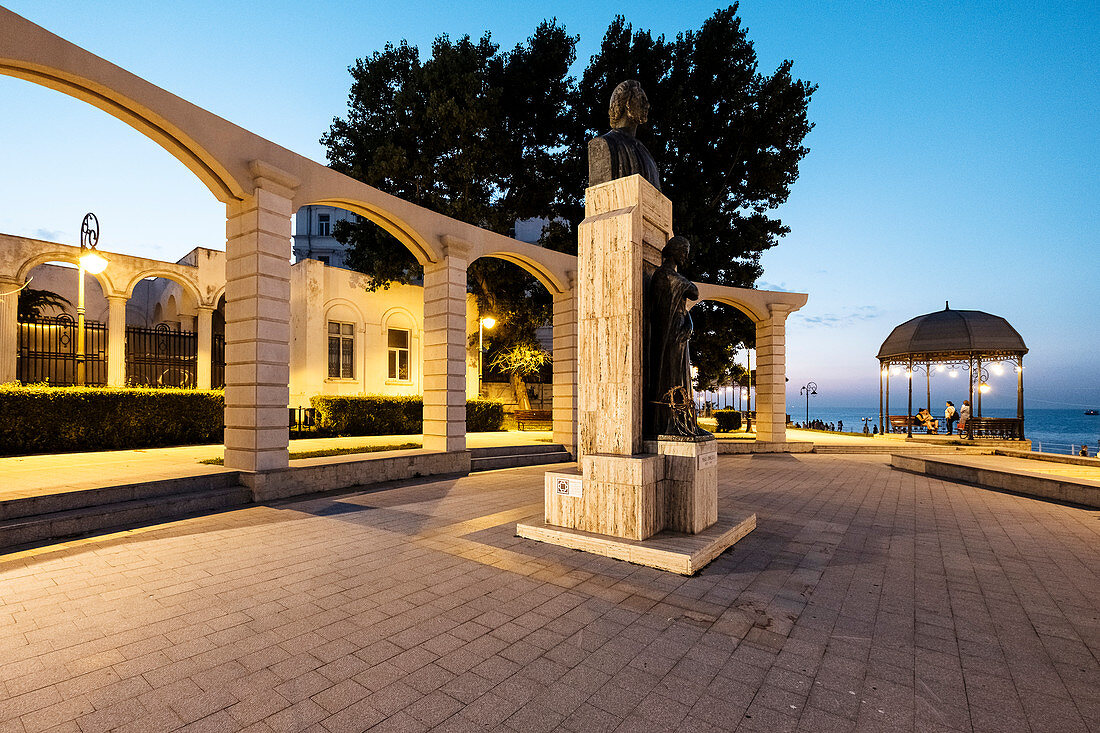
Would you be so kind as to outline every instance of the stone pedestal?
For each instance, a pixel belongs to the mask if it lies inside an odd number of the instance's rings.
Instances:
[[[643,437],[643,350],[645,282],[661,261],[661,252],[672,233],[671,202],[638,174],[586,189],[586,218],[579,228],[577,289],[579,473],[549,472],[545,478],[544,516],[539,520],[518,523],[517,534],[525,537],[691,575],[755,527],[755,513],[733,511],[719,518],[717,503],[717,443],[711,436],[702,439],[665,437],[647,452]]]
[[[644,277],[660,264],[660,253],[672,232],[671,202],[639,175],[635,175],[586,189],[586,217],[579,227],[577,292],[580,454],[632,455],[642,453],[642,409],[643,305]]]
[[[717,487],[717,442],[713,436],[686,440],[675,437],[661,436],[658,440],[658,453],[663,460],[663,492],[665,499],[665,526],[671,530],[693,534],[701,532],[716,522],[718,518]]]
[[[639,540],[648,538],[664,527],[664,497],[660,455],[619,456],[598,454],[584,456],[581,461],[581,473],[572,475],[559,472],[546,473],[545,482],[545,521],[552,525],[612,536]],[[569,481],[569,491],[562,491],[561,480]]]

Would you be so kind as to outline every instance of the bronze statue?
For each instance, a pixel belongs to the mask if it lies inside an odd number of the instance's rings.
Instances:
[[[669,240],[662,253],[662,263],[650,279],[646,302],[646,328],[648,339],[645,399],[649,437],[664,435],[687,437],[708,435],[698,427],[693,405],[686,402],[693,393],[689,344],[693,329],[692,320],[687,308],[687,300],[696,300],[699,296],[698,287],[678,271],[689,262],[690,243],[685,237],[677,236]]]
[[[640,174],[658,190],[661,188],[659,174],[653,157],[641,142],[636,139],[637,127],[648,120],[649,102],[638,81],[630,80],[621,83],[614,89],[609,106],[610,132],[589,141],[588,148],[589,172],[589,187],[634,174]]]

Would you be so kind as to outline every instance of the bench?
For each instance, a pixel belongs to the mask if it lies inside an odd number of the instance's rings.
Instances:
[[[1005,418],[971,417],[966,422],[963,428],[968,438],[981,437],[1019,440],[1023,440],[1023,421],[1018,418]]]
[[[516,410],[513,414],[519,430],[525,430],[526,423],[533,423],[552,426],[552,410]]]
[[[910,425],[915,428],[923,428],[923,426],[916,416],[898,415],[888,415],[887,418],[890,432],[906,432]]]

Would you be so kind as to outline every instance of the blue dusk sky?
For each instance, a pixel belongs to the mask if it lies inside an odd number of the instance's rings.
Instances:
[[[1008,318],[1027,342],[1026,396],[1030,407],[1100,407],[1100,306],[1100,6],[1095,2],[836,2],[745,0],[739,8],[765,72],[790,57],[795,76],[820,85],[809,108],[814,128],[792,197],[777,213],[793,232],[763,259],[764,275],[757,286],[810,293],[809,304],[787,322],[788,406],[799,405],[798,386],[815,380],[821,406],[868,405],[878,402],[877,348],[897,323],[945,307],[982,310]],[[706,1],[508,3],[374,2],[198,2],[172,3],[0,0],[14,12],[167,90],[298,153],[324,163],[319,137],[345,109],[351,62],[405,38],[426,53],[434,36],[490,33],[505,48],[526,38],[542,18],[553,16],[580,39],[575,73],[580,73],[615,14],[624,10],[633,26],[668,36],[697,27],[720,6]],[[104,249],[174,261],[195,246],[224,249],[224,209],[191,173],[164,151],[121,122],[79,101],[20,80],[0,76],[0,232],[74,243],[84,212],[98,213]],[[1015,405],[1014,377],[994,377],[986,406]]]

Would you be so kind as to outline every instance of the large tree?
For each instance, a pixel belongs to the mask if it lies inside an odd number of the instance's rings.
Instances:
[[[699,30],[682,33],[671,42],[642,30],[634,31],[622,16],[614,20],[580,80],[575,107],[582,124],[570,148],[582,152],[584,140],[607,130],[607,102],[615,85],[626,78],[639,79],[651,102],[649,121],[638,133],[656,159],[662,176],[662,190],[672,203],[675,232],[693,241],[692,261],[684,273],[693,279],[738,287],[752,287],[761,274],[760,256],[791,230],[770,213],[787,200],[801,161],[808,151],[802,142],[812,127],[806,113],[815,85],[792,78],[789,59],[767,75],[759,70],[756,54],[734,4],[708,18]],[[702,303],[691,310],[697,331],[692,346],[701,387],[726,382],[735,347],[755,343],[753,326],[749,318],[713,303]],[[569,159],[577,176],[583,174],[584,158],[581,154]]]
[[[575,58],[575,39],[554,21],[546,21],[523,43],[504,53],[488,34],[475,42],[468,35],[455,41],[441,35],[433,44],[431,57],[422,62],[418,49],[403,42],[358,61],[349,70],[353,77],[346,118],[336,119],[322,139],[332,168],[435,211],[508,235],[518,220],[560,216],[565,195],[557,154],[566,144],[573,125],[568,104],[576,84],[568,71]],[[495,346],[507,349],[538,346],[534,331],[550,317],[550,296],[536,280],[511,263],[480,259],[469,266],[468,281],[482,312],[493,315],[499,321],[491,339]],[[334,235],[349,246],[349,265],[369,275],[368,288],[388,287],[391,282],[411,283],[421,275],[421,268],[400,243],[369,221],[338,223]]]
[[[639,79],[651,102],[650,121],[638,133],[658,162],[666,195],[672,200],[675,230],[693,241],[693,259],[685,274],[697,280],[751,288],[761,273],[760,256],[790,230],[770,212],[785,202],[807,149],[802,142],[812,127],[806,112],[815,85],[792,78],[790,60],[763,74],[735,4],[709,17],[697,31],[683,32],[670,41],[615,18],[577,83],[569,74],[577,40],[554,21],[543,22],[526,42],[502,53],[487,34],[481,40],[437,38],[430,59],[422,62],[415,46],[392,45],[355,64],[347,118],[335,120],[323,139],[332,167],[416,203],[505,234],[517,220],[540,216],[552,220],[542,237],[543,245],[574,253],[587,175],[586,142],[608,128],[607,105],[614,86],[625,79]],[[550,305],[543,288],[509,264],[480,261],[470,267],[470,285],[484,311],[513,314],[494,340],[503,344],[533,344],[535,327],[546,321]],[[702,385],[725,381],[735,348],[755,341],[750,319],[706,302],[692,309],[697,335],[693,341]],[[371,276],[371,288],[416,279],[420,269],[400,244],[373,225],[364,222],[337,227],[337,236],[350,245],[350,264]]]

